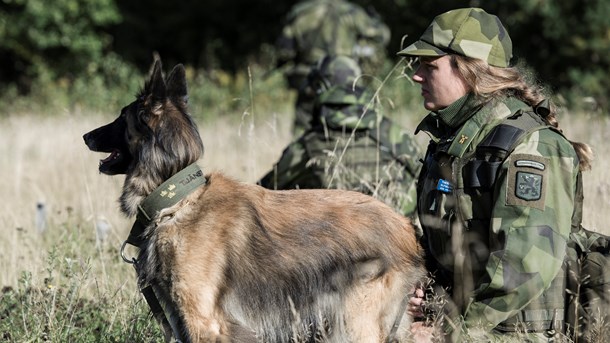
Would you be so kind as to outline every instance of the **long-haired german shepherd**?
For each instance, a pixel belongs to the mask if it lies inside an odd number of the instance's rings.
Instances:
[[[138,259],[140,282],[154,285],[158,297],[166,309],[173,308],[182,329],[183,340],[193,342],[235,342],[236,331],[252,332],[249,341],[272,342],[304,341],[349,342],[384,342],[389,340],[404,341],[408,334],[409,320],[404,299],[423,274],[422,253],[410,222],[377,199],[356,192],[331,190],[270,191],[256,185],[237,182],[218,173],[206,175],[197,170],[167,187],[167,181],[203,157],[203,145],[195,124],[187,112],[187,89],[184,66],[178,64],[164,79],[160,61],[156,59],[144,88],[135,101],[125,107],[116,121],[83,135],[87,146],[93,151],[111,153],[99,165],[100,172],[110,175],[126,174],[120,205],[126,215],[140,217],[151,194],[161,197],[169,194],[172,188],[201,177],[203,183],[166,207],[160,206],[151,212],[136,246],[140,248]]]

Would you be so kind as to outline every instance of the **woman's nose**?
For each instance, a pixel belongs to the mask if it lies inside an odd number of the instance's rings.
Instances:
[[[423,78],[417,71],[413,74],[412,79],[413,81],[419,83],[423,82]]]

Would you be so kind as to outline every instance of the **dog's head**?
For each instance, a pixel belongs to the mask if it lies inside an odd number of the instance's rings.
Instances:
[[[118,118],[106,125],[83,135],[86,145],[93,151],[111,154],[100,161],[99,171],[108,175],[129,174],[140,168],[156,180],[163,181],[190,164],[196,162],[203,154],[203,145],[195,124],[187,111],[187,87],[184,67],[180,65],[175,66],[168,76],[164,79],[160,60],[156,59],[151,68],[149,79],[135,101],[123,108]]]

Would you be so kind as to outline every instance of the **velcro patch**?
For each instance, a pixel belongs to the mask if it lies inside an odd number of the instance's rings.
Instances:
[[[516,183],[515,194],[518,198],[529,201],[535,200],[539,200],[541,198],[541,194],[543,181],[543,176],[539,174],[523,172],[517,172],[516,177]]]
[[[548,181],[548,167],[549,159],[544,157],[525,154],[515,154],[510,156],[508,172],[508,179],[506,199],[507,205],[515,205],[526,206],[544,210],[545,204],[546,185]]]

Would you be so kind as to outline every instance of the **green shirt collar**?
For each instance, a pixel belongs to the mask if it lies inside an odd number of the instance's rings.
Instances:
[[[447,107],[443,109],[429,113],[418,126],[415,133],[422,131],[428,132],[435,137],[441,137],[453,132],[477,112],[481,106],[480,102],[476,101],[476,98],[473,93],[469,93],[455,101]]]
[[[480,104],[475,101],[475,96],[471,93],[469,93],[460,98],[446,108],[437,111],[438,118],[448,127],[454,129],[458,128],[460,126],[475,113],[480,108]]]

